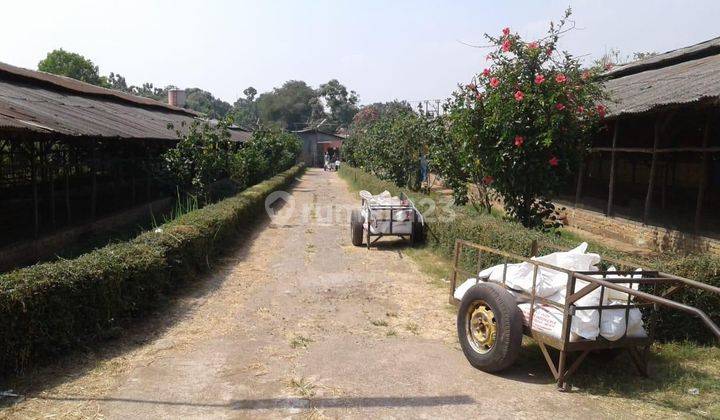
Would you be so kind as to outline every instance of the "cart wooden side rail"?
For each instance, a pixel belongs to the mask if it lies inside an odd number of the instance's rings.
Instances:
[[[647,356],[653,340],[659,307],[663,306],[682,311],[698,317],[720,341],[720,329],[714,321],[700,309],[671,300],[670,296],[682,288],[689,287],[720,295],[720,288],[692,280],[652,270],[633,271],[629,270],[611,271],[573,271],[521,256],[462,240],[456,240],[452,271],[450,278],[450,303],[457,306],[460,302],[453,297],[457,286],[458,274],[475,279],[483,266],[483,254],[490,254],[502,258],[504,267],[501,286],[527,299],[530,304],[529,324],[523,327],[524,334],[531,337],[537,342],[560,389],[565,389],[568,377],[576,371],[590,351],[618,348],[627,350],[640,373],[647,376]],[[599,325],[602,318],[602,310],[625,310],[625,331],[622,338],[612,342],[599,335],[596,340],[571,341],[570,337],[572,317],[579,310],[599,310]],[[563,304],[538,296],[535,292],[538,271],[541,267],[567,274],[566,298]],[[532,326],[536,303],[552,306],[562,310],[562,331],[560,339],[534,330]],[[532,293],[509,288],[506,283],[508,261],[530,263],[533,267]],[[649,308],[647,337],[627,337],[630,308]],[[460,268],[460,259],[465,249],[474,249],[477,253],[477,271],[473,273]],[[607,288],[627,295],[627,299],[623,304],[607,305],[602,304]],[[577,304],[579,300],[599,288],[600,292],[600,305],[582,306]],[[643,284],[652,289],[653,294],[621,285]],[[557,349],[559,353],[557,365],[553,362],[547,346]],[[569,368],[567,362],[568,352],[581,352]],[[606,258],[605,260],[627,268],[632,267],[631,263]],[[531,255],[537,255],[538,245],[534,240],[530,249]],[[576,289],[577,279],[588,283],[580,289]],[[543,246],[563,251],[561,247],[545,244]],[[616,277],[631,274],[632,278]],[[663,290],[658,290],[662,286],[670,286]],[[477,282],[489,280],[481,278]]]

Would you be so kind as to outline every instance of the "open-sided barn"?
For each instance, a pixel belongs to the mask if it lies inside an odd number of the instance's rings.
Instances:
[[[102,216],[156,200],[167,193],[167,186],[153,176],[161,153],[174,145],[178,139],[176,130],[183,130],[201,116],[194,112],[149,99],[95,86],[64,77],[20,68],[0,63],[0,246],[42,236],[66,226],[88,223]],[[233,141],[244,142],[251,134],[241,130],[231,130]]]
[[[705,42],[613,68],[605,74],[607,78],[605,85],[610,97],[606,129],[595,139],[591,154],[581,167],[575,183],[574,198],[566,197],[569,203],[574,204],[573,223],[581,227],[657,248],[695,248],[720,250],[718,242],[711,239],[720,235],[720,215],[715,211],[720,203],[720,126],[720,37]],[[598,211],[616,219],[612,223],[596,218]]]

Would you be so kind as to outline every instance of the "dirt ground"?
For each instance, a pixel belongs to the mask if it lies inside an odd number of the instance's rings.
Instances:
[[[643,403],[616,398],[591,396],[580,392],[558,393],[538,354],[537,370],[515,369],[498,376],[477,371],[467,363],[457,344],[454,315],[447,302],[447,290],[419,269],[415,262],[404,254],[404,245],[390,240],[371,250],[350,245],[346,209],[359,202],[336,174],[310,168],[292,188],[292,201],[279,209],[279,218],[256,229],[249,244],[234,252],[215,273],[191,286],[170,305],[119,340],[101,344],[97,353],[60,362],[24,379],[19,401],[4,408],[0,418],[192,418],[297,417],[470,418],[542,418],[560,415],[573,418],[650,417],[664,414]]]

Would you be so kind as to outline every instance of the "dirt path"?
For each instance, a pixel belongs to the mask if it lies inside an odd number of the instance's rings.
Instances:
[[[466,418],[547,417],[559,414],[572,417],[623,417],[638,413],[630,402],[575,393],[559,394],[545,371],[514,370],[502,376],[487,375],[468,366],[455,338],[454,316],[448,308],[446,294],[403,253],[403,246],[388,244],[378,249],[354,248],[350,243],[345,217],[327,217],[327,213],[358,202],[337,174],[310,169],[293,188],[294,206],[286,205],[279,211],[287,220],[258,229],[249,245],[236,252],[218,272],[157,317],[162,327],[139,326],[133,335],[105,346],[118,346],[109,354],[86,362],[82,370],[57,367],[35,379],[37,391],[28,393],[24,401],[5,409],[0,416],[26,418],[65,417],[125,418],[324,417],[389,417]]]

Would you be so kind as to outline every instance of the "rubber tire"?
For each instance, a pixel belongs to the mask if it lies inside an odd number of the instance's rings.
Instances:
[[[517,358],[521,347],[523,332],[523,315],[517,305],[514,297],[506,290],[497,284],[487,283],[481,283],[472,287],[465,294],[458,309],[457,322],[458,335],[462,350],[470,364],[477,369],[490,373],[504,370],[513,364]],[[497,324],[497,336],[494,346],[485,354],[476,352],[471,345],[465,329],[468,307],[477,300],[484,300],[494,313]]]
[[[422,223],[418,222],[413,222],[412,226],[411,243],[414,244],[418,244],[423,243],[425,238],[424,235],[424,226]]]
[[[356,209],[351,212],[350,230],[351,236],[351,241],[354,246],[362,246],[363,242],[363,224],[361,215],[359,210]]]

